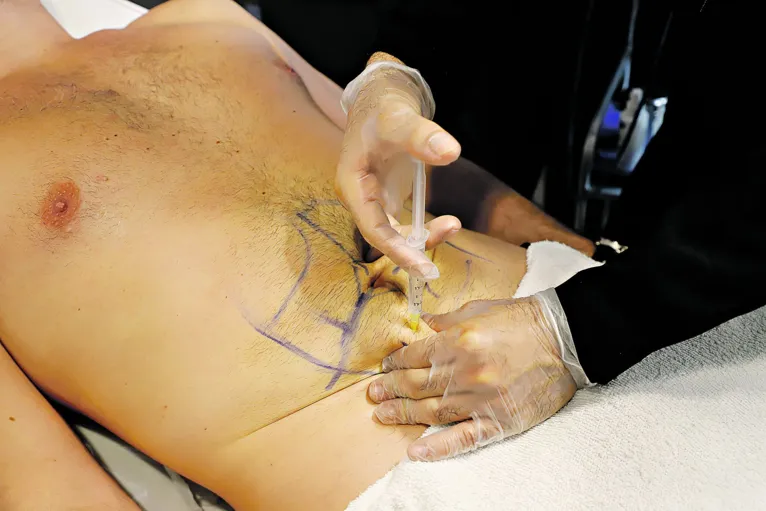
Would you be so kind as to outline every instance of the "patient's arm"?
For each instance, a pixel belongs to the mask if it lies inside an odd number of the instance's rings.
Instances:
[[[0,509],[7,511],[24,511],[43,510],[60,511],[79,510],[139,511],[137,507],[89,455],[68,427],[27,378],[0,343],[0,454]]]
[[[38,0],[0,0],[0,78],[12,72],[33,62],[54,49],[58,45],[71,39],[61,27],[48,13]]]
[[[313,67],[277,35],[257,19],[231,0],[171,0],[151,10],[148,14],[132,23],[131,27],[200,23],[208,23],[229,24],[253,29],[259,32],[269,40],[277,53],[301,78],[314,101],[327,117],[341,129],[345,129],[346,117],[340,105],[342,89],[336,84]]]

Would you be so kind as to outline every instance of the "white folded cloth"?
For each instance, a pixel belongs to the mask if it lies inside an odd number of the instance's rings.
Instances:
[[[569,404],[549,420],[522,435],[495,444],[466,455],[436,463],[416,463],[405,460],[349,505],[348,511],[512,510],[675,509],[766,509],[766,307],[731,321],[694,339],[656,352],[609,384],[580,390]],[[593,267],[594,263],[573,250],[548,242],[529,246],[528,272],[519,288],[520,294],[530,294],[559,284],[582,269]]]
[[[127,0],[39,0],[49,13],[72,37],[79,39],[99,30],[110,29],[122,29],[148,11],[146,9]]]

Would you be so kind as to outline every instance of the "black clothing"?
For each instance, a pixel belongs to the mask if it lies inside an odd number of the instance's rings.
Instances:
[[[653,351],[697,335],[728,320],[766,304],[766,152],[765,103],[758,92],[750,95],[751,86],[761,81],[760,57],[766,45],[759,16],[744,2],[721,0],[700,0],[674,10],[664,60],[671,71],[667,115],[663,125],[628,184],[607,227],[606,237],[629,247],[626,252],[610,258],[604,267],[582,272],[556,290],[567,315],[580,362],[593,382],[606,382]]]

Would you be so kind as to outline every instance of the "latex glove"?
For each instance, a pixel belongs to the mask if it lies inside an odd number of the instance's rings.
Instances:
[[[432,115],[433,101],[425,82],[420,83],[409,72],[389,67],[369,67],[383,61],[392,62],[403,68],[403,64],[389,55],[377,53],[370,60],[367,67],[373,70],[349,85],[344,93],[344,100],[349,98],[348,119],[336,176],[336,191],[341,202],[352,214],[361,234],[371,246],[391,258],[393,262],[409,273],[428,279],[438,278],[438,269],[421,251],[407,246],[405,238],[391,225],[390,216],[396,216],[411,192],[413,157],[432,165],[445,165],[456,160],[460,153],[460,146],[456,140],[439,126],[425,117]],[[460,222],[454,216],[444,216],[432,220],[428,245],[435,246],[460,228]]]
[[[380,404],[374,412],[377,420],[385,424],[417,424],[440,425],[459,422],[449,428],[417,440],[407,450],[412,460],[429,461],[450,457],[525,431],[552,416],[572,398],[578,385],[567,367],[578,367],[575,362],[566,364],[562,360],[562,349],[571,355],[574,347],[562,344],[568,332],[565,317],[553,290],[549,290],[553,295],[540,294],[527,299],[471,302],[453,312],[436,316],[424,314],[423,318],[436,334],[397,350],[383,361],[384,376],[370,384],[368,393],[371,399]],[[582,372],[582,384],[588,382]]]

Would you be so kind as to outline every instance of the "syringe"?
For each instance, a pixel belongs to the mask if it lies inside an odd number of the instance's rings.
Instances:
[[[425,206],[425,166],[423,162],[415,159],[415,169],[413,177],[412,210],[412,230],[407,239],[408,246],[415,248],[424,252],[426,242],[430,232],[424,228]],[[410,274],[409,279],[408,310],[408,326],[414,331],[418,330],[420,317],[422,310],[422,300],[425,283],[423,279]]]

